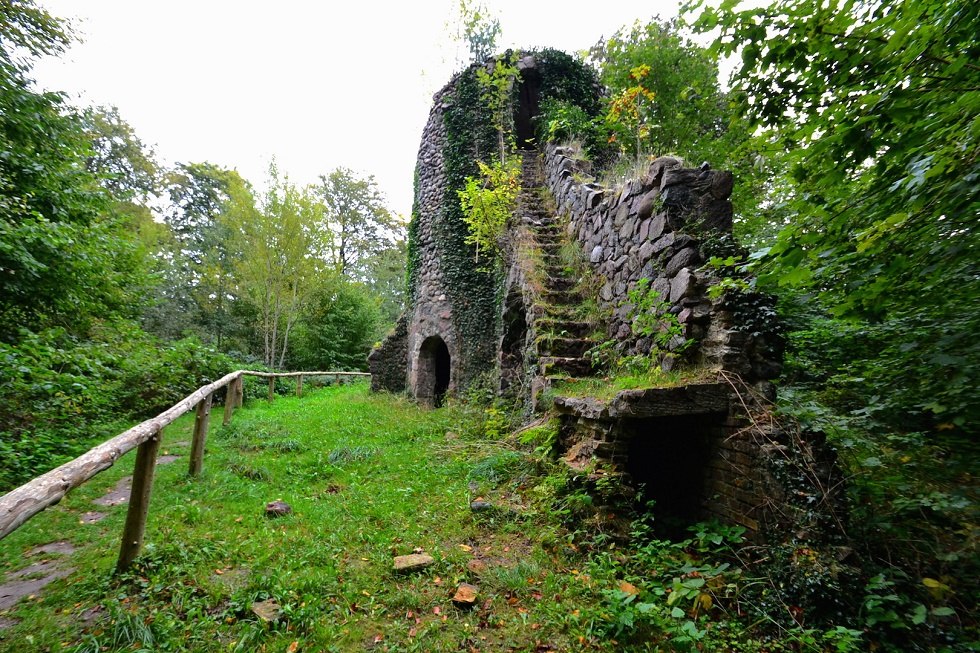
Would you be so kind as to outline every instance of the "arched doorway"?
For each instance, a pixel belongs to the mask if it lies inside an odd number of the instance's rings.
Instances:
[[[535,126],[534,121],[539,113],[539,96],[541,80],[540,74],[536,68],[531,67],[521,71],[520,83],[518,89],[518,101],[515,108],[514,117],[515,132],[518,149],[525,150],[535,150]]]
[[[417,370],[416,399],[436,407],[441,406],[450,385],[451,373],[451,357],[447,346],[441,337],[434,335],[424,340],[420,348],[418,359]]]

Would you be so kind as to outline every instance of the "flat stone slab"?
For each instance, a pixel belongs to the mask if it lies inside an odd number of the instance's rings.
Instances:
[[[648,418],[719,413],[727,413],[732,395],[730,386],[723,383],[705,383],[663,388],[653,388],[626,390],[620,392],[611,400],[607,402],[593,398],[586,398],[559,396],[554,399],[554,407],[558,412],[588,419],[601,420],[624,418]]]
[[[46,562],[35,563],[23,569],[8,573],[5,581],[0,587],[0,611],[9,609],[25,597],[36,594],[47,585],[56,580],[66,577],[76,570],[72,568],[60,568],[55,561],[44,561]]]
[[[281,606],[273,599],[263,601],[255,602],[251,605],[251,611],[263,621],[268,622],[272,622],[277,620],[281,616],[282,612]]]
[[[79,522],[82,524],[88,524],[95,523],[101,521],[107,517],[107,513],[100,512],[94,511],[88,511],[79,516]]]
[[[115,486],[100,498],[94,500],[93,503],[100,506],[109,507],[115,506],[127,503],[131,494],[132,480],[130,475],[119,480]]]
[[[632,390],[624,390],[616,395],[609,406],[610,416],[636,418],[727,413],[732,395],[731,387],[724,383],[709,383],[688,385],[669,388],[656,388]]]
[[[20,620],[10,617],[6,617],[0,616],[0,631],[10,628],[20,623]]]
[[[163,465],[170,464],[180,459],[182,456],[171,454],[167,454],[158,456],[157,460],[157,464]]]
[[[31,557],[43,554],[71,555],[75,550],[74,544],[67,540],[61,540],[34,547],[25,553],[25,557]]]
[[[428,554],[420,553],[401,556],[395,556],[392,569],[396,572],[408,573],[426,568],[434,563],[434,558]]]

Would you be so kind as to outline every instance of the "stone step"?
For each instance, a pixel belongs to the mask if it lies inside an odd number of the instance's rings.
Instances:
[[[573,290],[553,290],[546,288],[539,295],[542,300],[551,305],[558,306],[579,306],[584,300],[582,294]]]
[[[546,278],[545,283],[546,288],[550,291],[557,292],[567,292],[572,290],[576,286],[576,281],[565,276],[551,277],[550,276]]]
[[[591,323],[583,321],[557,318],[553,316],[542,317],[535,321],[535,328],[540,333],[546,332],[561,337],[569,337],[582,338],[587,336],[593,332],[594,328]]]
[[[538,346],[539,354],[546,357],[575,358],[581,358],[596,345],[595,341],[585,338],[574,338],[561,337],[542,340]]]
[[[541,374],[546,376],[558,374],[564,374],[568,376],[577,377],[589,376],[593,373],[593,369],[591,361],[578,357],[566,357],[548,356],[539,359],[539,367]]]

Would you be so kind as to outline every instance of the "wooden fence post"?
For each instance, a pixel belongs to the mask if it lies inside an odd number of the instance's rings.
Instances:
[[[235,396],[234,395],[234,387],[235,381],[233,380],[226,384],[225,391],[223,426],[229,424],[232,418],[234,407]]]
[[[213,398],[213,392],[199,402],[196,413],[190,458],[189,471],[189,475],[196,476],[201,473],[203,465],[203,458],[206,439],[208,431]]]
[[[268,399],[271,403],[274,399],[275,395],[276,377],[270,375],[268,385]]]
[[[155,434],[138,446],[132,482],[131,494],[116,569],[118,573],[127,570],[140,552],[143,542],[157,455],[163,437],[158,429]]]
[[[236,380],[234,386],[234,400],[236,408],[242,407],[243,403],[243,381],[244,375],[239,375]]]
[[[297,378],[297,382],[296,391],[297,397],[302,397],[303,389],[303,375],[299,375]]]

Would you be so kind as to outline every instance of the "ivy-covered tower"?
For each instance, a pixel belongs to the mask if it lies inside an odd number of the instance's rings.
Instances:
[[[497,362],[500,334],[501,270],[477,261],[475,247],[465,241],[468,234],[458,195],[468,176],[478,175],[478,161],[491,162],[498,152],[498,132],[476,72],[482,67],[491,71],[496,61],[490,60],[460,72],[434,96],[429,118],[423,132],[415,172],[415,196],[408,238],[408,306],[392,333],[369,355],[374,390],[403,391],[425,403],[438,404],[446,393],[459,392],[483,375],[493,373]],[[600,87],[592,70],[568,55],[555,49],[523,53],[517,59],[518,74],[513,85],[511,147],[534,148],[538,109],[551,99],[575,103],[591,115],[598,114]]]

